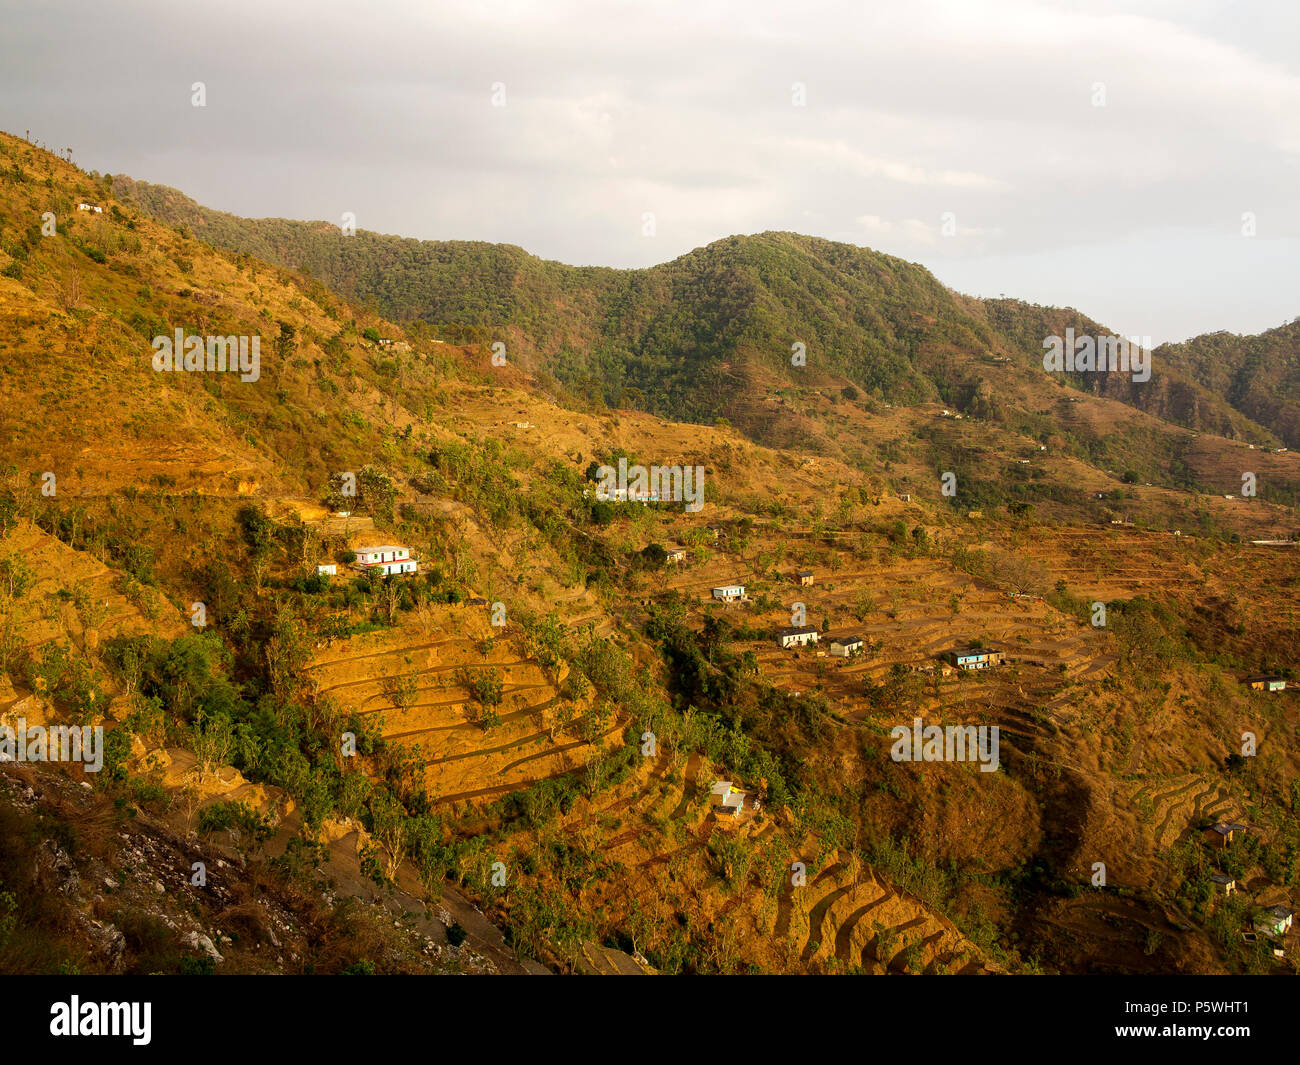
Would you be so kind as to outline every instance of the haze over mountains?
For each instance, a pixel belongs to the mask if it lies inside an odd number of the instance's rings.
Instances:
[[[169,225],[185,225],[207,242],[308,272],[347,297],[371,305],[393,321],[428,323],[454,338],[501,339],[526,367],[552,375],[570,394],[686,420],[709,421],[723,415],[761,439],[781,430],[754,416],[749,399],[755,391],[784,384],[854,385],[873,398],[899,404],[933,401],[1004,421],[1010,414],[990,399],[1010,373],[1031,385],[1035,401],[1047,402],[1057,383],[1042,371],[1043,338],[1053,335],[1112,335],[1113,330],[1072,309],[964,297],[942,286],[924,267],[859,247],[788,233],[728,237],[662,265],[640,270],[569,266],[536,258],[516,246],[457,241],[420,241],[359,231],[343,240],[338,226],[280,219],[243,219],[203,207],[176,190],[118,176],[114,189]],[[1251,338],[1215,333],[1154,349],[1152,380],[1139,383],[1126,374],[1063,374],[1069,387],[1118,400],[1173,424],[1265,445],[1300,446],[1300,324],[1293,322]],[[795,342],[806,346],[807,370],[790,365]]]

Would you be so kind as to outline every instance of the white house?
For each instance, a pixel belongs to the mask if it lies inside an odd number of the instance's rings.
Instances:
[[[321,564],[316,567],[316,575],[324,575],[333,576],[337,575],[337,564]]]
[[[712,598],[719,601],[728,602],[745,599],[745,587],[742,585],[729,585],[725,586],[712,587],[711,592]]]
[[[96,213],[103,213],[103,207],[98,206],[83,202],[77,204],[79,211],[86,211]]]
[[[864,650],[864,643],[861,637],[853,635],[831,639],[830,648],[830,655],[846,658],[862,654]]]
[[[666,561],[669,563],[679,563],[684,561],[686,557],[686,552],[684,548],[671,548],[666,553]]]
[[[419,564],[410,557],[409,548],[395,545],[382,545],[373,547],[365,547],[356,550],[356,566],[364,571],[376,570],[385,576],[416,572]]]
[[[798,646],[804,646],[810,643],[817,643],[819,636],[818,630],[813,626],[802,626],[800,627],[789,627],[778,629],[776,635],[779,645],[783,648]]]

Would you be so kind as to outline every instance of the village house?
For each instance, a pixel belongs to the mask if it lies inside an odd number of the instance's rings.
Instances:
[[[1246,826],[1240,824],[1219,822],[1204,830],[1204,834],[1207,840],[1223,849],[1229,847],[1236,836],[1246,832]]]
[[[668,549],[664,560],[669,563],[680,563],[686,560],[686,550],[680,547]]]
[[[1215,873],[1210,875],[1209,879],[1214,885],[1215,892],[1226,897],[1231,896],[1236,890],[1236,882],[1234,878],[1221,873]]]
[[[85,211],[95,213],[103,213],[103,207],[98,206],[83,202],[77,204],[79,211]]]
[[[924,662],[919,664],[914,664],[909,667],[909,672],[918,673],[935,674],[936,672],[942,677],[950,677],[954,674],[954,670],[952,666],[945,663]]]
[[[968,649],[960,651],[954,650],[945,653],[944,658],[960,669],[969,671],[980,670],[1005,663],[1006,657],[1005,652],[990,650]]]
[[[316,566],[316,575],[324,575],[333,576],[337,575],[337,564],[320,564]]]
[[[777,641],[782,648],[787,648],[797,646],[804,646],[810,643],[818,643],[819,633],[815,626],[801,626],[799,627],[787,627],[778,629],[776,635]]]
[[[728,585],[726,586],[718,586],[711,589],[712,598],[717,601],[726,602],[731,602],[745,599],[745,587],[742,585]]]
[[[848,635],[831,639],[830,648],[830,655],[847,658],[862,654],[864,650],[864,643],[861,637],[854,635]]]
[[[1286,679],[1276,675],[1258,675],[1245,678],[1243,682],[1248,685],[1251,689],[1261,691],[1276,692],[1285,690],[1287,685]]]
[[[1293,912],[1290,908],[1283,905],[1276,905],[1262,910],[1255,915],[1253,921],[1254,928],[1259,932],[1272,938],[1278,938],[1287,934],[1293,926]]]
[[[813,586],[815,578],[813,571],[802,570],[795,573],[796,580],[800,586]]]
[[[730,781],[719,781],[712,786],[711,796],[716,800],[713,807],[714,812],[721,814],[729,814],[733,816],[739,816],[744,806],[745,793],[735,789]]]
[[[373,547],[364,547],[356,550],[356,566],[364,572],[376,571],[385,576],[417,572],[418,563],[410,557],[410,548],[394,545],[382,545]]]

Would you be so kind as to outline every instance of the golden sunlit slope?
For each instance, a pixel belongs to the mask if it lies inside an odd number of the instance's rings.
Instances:
[[[608,966],[611,949],[642,955],[656,971],[1019,971],[1025,968],[1230,971],[1273,965],[1234,935],[1249,906],[1293,893],[1298,838],[1294,701],[1243,688],[1246,672],[1295,671],[1297,548],[1232,542],[1289,533],[1296,517],[1284,494],[1297,457],[1171,426],[1112,400],[1038,388],[990,361],[973,412],[854,394],[821,369],[796,388],[737,348],[736,414],[768,423],[762,434],[586,404],[566,408],[546,377],[492,364],[488,345],[452,346],[413,326],[408,336],[282,270],[212,248],[124,208],[90,175],[6,137],[0,183],[0,307],[6,451],[0,475],[0,609],[5,704],[83,713],[90,690],[112,692],[114,721],[131,742],[104,787],[122,804],[184,804],[183,829],[256,838],[258,818],[273,815],[273,853],[310,878],[334,869],[352,894],[399,884],[413,901],[467,896],[505,931],[475,935],[507,967],[539,959],[560,970]],[[616,459],[702,468],[705,508],[599,501],[588,470]],[[1001,729],[1000,767],[894,761],[889,735],[915,719]],[[259,377],[154,371],[151,339],[185,333],[261,337]],[[350,568],[355,548],[387,543],[410,547],[420,572],[386,581]],[[1008,665],[977,675],[945,673],[940,655],[974,641],[1006,652]],[[1217,815],[1250,820],[1251,841],[1227,857],[1204,847],[1200,822]],[[791,651],[773,640],[802,605],[822,644]],[[1224,906],[1205,895],[1210,870],[1231,865],[1242,899]],[[745,795],[739,816],[713,811],[712,787],[721,777]],[[860,659],[826,655],[829,637],[856,634],[866,643]],[[1259,497],[1236,495],[1243,461],[1260,476]],[[1231,760],[1244,731],[1260,738],[1259,757]],[[744,601],[714,603],[711,587],[744,583]],[[330,479],[355,471],[363,491],[349,498]],[[1089,883],[1095,862],[1111,870],[1109,891]],[[1185,490],[1191,479],[1224,488],[1216,497]],[[1105,626],[1089,620],[1097,600],[1110,609]],[[185,623],[201,603],[203,632]]]

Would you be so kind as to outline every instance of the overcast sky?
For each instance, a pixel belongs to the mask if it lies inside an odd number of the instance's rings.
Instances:
[[[1168,341],[1218,329],[1253,333],[1300,316],[1300,4],[1195,0],[1152,2],[973,0],[818,3],[801,0],[600,2],[463,0],[351,3],[229,0],[200,6],[165,0],[103,5],[0,1],[0,128],[72,150],[78,165],[177,187],[204,204],[243,215],[332,220],[352,211],[360,228],[421,238],[505,241],[568,263],[642,267],[731,234],[788,229],[867,246],[922,263],[958,291],[1074,306],[1121,333]],[[192,106],[192,84],[205,83],[206,107]],[[1243,236],[1244,213],[1253,213],[1256,236]]]

